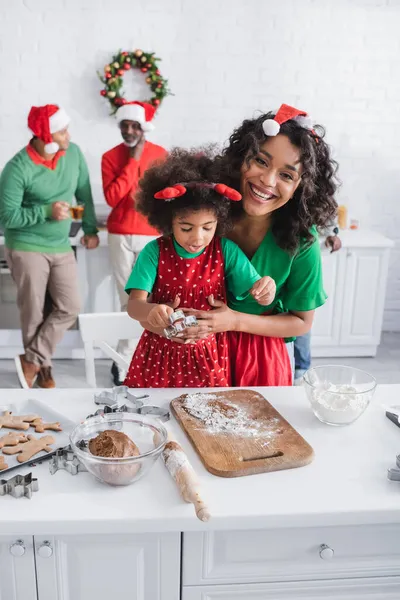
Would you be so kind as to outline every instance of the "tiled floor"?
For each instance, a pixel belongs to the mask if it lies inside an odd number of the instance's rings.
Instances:
[[[313,365],[328,364],[342,364],[362,369],[374,375],[379,383],[400,383],[400,333],[384,333],[376,358],[361,358],[317,359],[313,360]],[[54,375],[58,387],[71,388],[80,388],[87,387],[83,360],[59,360],[54,362]],[[13,360],[0,360],[0,388],[19,388]],[[112,383],[110,372],[110,362],[106,360],[98,360],[96,364],[97,387],[111,387]]]

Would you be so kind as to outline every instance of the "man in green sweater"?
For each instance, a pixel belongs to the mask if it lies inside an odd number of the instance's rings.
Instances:
[[[64,110],[53,104],[40,107],[33,107],[29,113],[28,125],[34,136],[28,144],[7,163],[0,177],[0,223],[5,231],[6,258],[17,287],[17,300],[20,313],[24,354],[15,358],[18,377],[23,388],[31,388],[35,382],[42,388],[56,387],[51,370],[51,359],[56,346],[65,332],[76,320],[80,307],[76,261],[69,241],[70,219],[70,207],[75,197],[79,205],[84,205],[82,224],[84,235],[81,242],[87,249],[96,248],[99,242],[88,170],[85,160],[78,146],[71,143],[68,129],[69,119]]]

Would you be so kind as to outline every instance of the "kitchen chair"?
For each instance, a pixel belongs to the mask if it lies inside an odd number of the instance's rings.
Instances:
[[[143,329],[140,323],[130,318],[126,312],[115,312],[111,313],[101,313],[79,314],[79,327],[84,346],[86,379],[88,384],[92,387],[96,387],[95,361],[94,348],[98,347],[110,358],[118,364],[122,369],[127,370],[130,364],[109,344],[117,345],[119,339],[131,339],[139,341]]]

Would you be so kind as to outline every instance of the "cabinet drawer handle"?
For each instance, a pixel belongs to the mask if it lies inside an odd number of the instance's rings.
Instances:
[[[329,560],[333,558],[334,554],[334,550],[326,544],[322,544],[319,549],[319,555],[321,559],[325,560]]]
[[[44,541],[38,548],[38,553],[41,558],[49,558],[52,556],[53,552],[52,546],[51,546],[50,542],[46,541]]]
[[[24,542],[21,540],[17,540],[16,542],[11,545],[9,549],[12,556],[17,557],[22,557],[25,553],[26,548],[25,547]]]

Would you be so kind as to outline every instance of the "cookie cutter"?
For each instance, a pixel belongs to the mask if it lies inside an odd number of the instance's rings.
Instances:
[[[70,445],[65,447],[58,449],[51,459],[49,465],[49,472],[53,475],[59,470],[64,470],[68,471],[72,475],[76,475],[80,472],[85,472],[87,471],[86,467],[82,464],[73,452]]]
[[[163,422],[170,420],[170,413],[167,408],[145,404],[142,400],[150,397],[147,393],[140,396],[134,395],[126,385],[112,388],[111,392],[105,391],[95,395],[95,403],[98,405],[102,404],[103,408],[99,409],[94,413],[87,416],[87,418],[112,413],[126,412],[136,414],[154,416],[158,418]]]
[[[129,400],[133,405],[138,407],[143,405],[142,399],[146,399],[150,397],[147,393],[140,396],[137,396],[131,392],[129,387],[125,386],[116,386],[111,389],[111,391],[103,391],[94,395],[94,402],[99,405],[106,405],[110,407],[118,406],[122,404],[124,400]]]
[[[185,313],[181,310],[176,310],[170,317],[170,321],[171,325],[164,329],[164,334],[167,339],[174,337],[186,330],[188,327],[197,326],[198,322],[194,315],[185,316]]]
[[[170,420],[170,412],[167,408],[150,405],[145,405],[137,407],[132,407],[125,404],[120,405],[112,407],[105,405],[103,409],[99,409],[94,413],[87,416],[86,418],[113,413],[118,414],[116,413],[126,412],[136,414],[154,416],[158,418],[163,422]]]
[[[32,473],[28,473],[27,475],[20,475],[18,474],[8,480],[0,479],[0,495],[4,495],[9,494],[16,498],[25,497],[31,500],[32,493],[38,491],[39,487],[37,479],[32,477]]]
[[[400,482],[400,454],[396,456],[396,467],[398,468],[389,468],[388,471],[387,475],[388,479],[392,481],[396,481]]]

